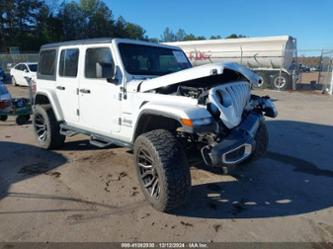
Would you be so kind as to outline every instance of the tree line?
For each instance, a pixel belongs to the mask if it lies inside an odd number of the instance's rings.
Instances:
[[[191,33],[188,34],[184,29],[179,29],[175,32],[174,32],[168,27],[167,27],[161,36],[161,41],[167,42],[182,41],[198,40],[215,39],[222,39],[223,37],[220,35],[211,35],[211,36],[207,38],[207,37],[201,35],[197,36]],[[243,38],[247,37],[245,35],[231,34],[231,35],[224,37],[225,38],[223,39],[238,38]]]
[[[111,9],[101,0],[80,0],[80,1],[66,0],[0,0],[0,52],[8,52],[9,47],[18,47],[22,51],[38,51],[41,45],[52,42],[57,42],[69,40],[104,37],[114,37],[147,40],[152,42],[167,41],[195,40],[208,39],[203,36],[196,36],[192,34],[187,34],[183,29],[179,29],[175,34],[170,28],[166,28],[160,38],[151,38],[147,36],[144,28],[137,24],[126,21],[122,16],[115,18]],[[225,38],[235,38],[244,36],[234,34]],[[223,37],[218,36],[211,36],[210,39],[219,39]]]
[[[104,37],[115,37],[137,39],[148,39],[145,35],[145,31],[141,26],[127,21],[121,16],[115,19],[112,12],[104,2],[100,0],[63,1],[58,4],[53,3],[56,1],[32,0],[0,0],[0,51],[6,51],[10,47],[19,47],[21,51],[37,51],[42,44],[69,40]]]

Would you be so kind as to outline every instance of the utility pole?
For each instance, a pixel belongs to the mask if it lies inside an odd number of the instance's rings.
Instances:
[[[66,31],[65,27],[66,23],[66,0],[63,0],[63,27],[64,39],[65,41],[67,37],[66,35]]]

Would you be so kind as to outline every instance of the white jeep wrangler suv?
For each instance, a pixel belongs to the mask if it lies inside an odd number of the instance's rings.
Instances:
[[[191,159],[200,158],[207,166],[218,167],[234,165],[261,155],[265,152],[268,142],[268,136],[263,116],[275,117],[277,112],[273,103],[268,97],[259,97],[251,94],[251,87],[260,83],[260,77],[244,66],[234,63],[214,63],[193,68],[183,51],[177,47],[124,39],[91,39],[43,45],[41,49],[38,69],[33,121],[34,132],[40,145],[47,149],[56,149],[64,144],[65,137],[81,133],[88,135],[92,144],[102,147],[112,144],[133,148],[138,178],[143,192],[147,200],[158,210],[168,211],[183,204],[190,190],[191,180],[188,163]]]

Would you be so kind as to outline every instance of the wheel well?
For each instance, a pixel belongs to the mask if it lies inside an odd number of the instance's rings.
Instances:
[[[135,132],[133,142],[140,135],[147,132],[157,129],[164,129],[173,132],[179,127],[181,127],[181,126],[180,122],[172,118],[165,117],[160,115],[150,114],[144,114],[139,118]]]
[[[37,94],[35,98],[35,104],[50,104],[50,102],[47,96],[41,94]]]

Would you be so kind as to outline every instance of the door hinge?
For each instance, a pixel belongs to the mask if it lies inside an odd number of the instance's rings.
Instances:
[[[78,108],[76,111],[77,116],[81,115],[80,114],[80,112]]]
[[[121,125],[122,123],[122,121],[120,117],[118,119],[118,124]]]
[[[122,93],[119,93],[118,98],[119,101],[123,100],[122,99]]]
[[[120,87],[120,90],[123,94],[122,98],[123,96],[123,100],[124,98],[126,101],[127,97],[127,92],[125,87]]]
[[[76,89],[76,94],[79,95],[79,88]]]

